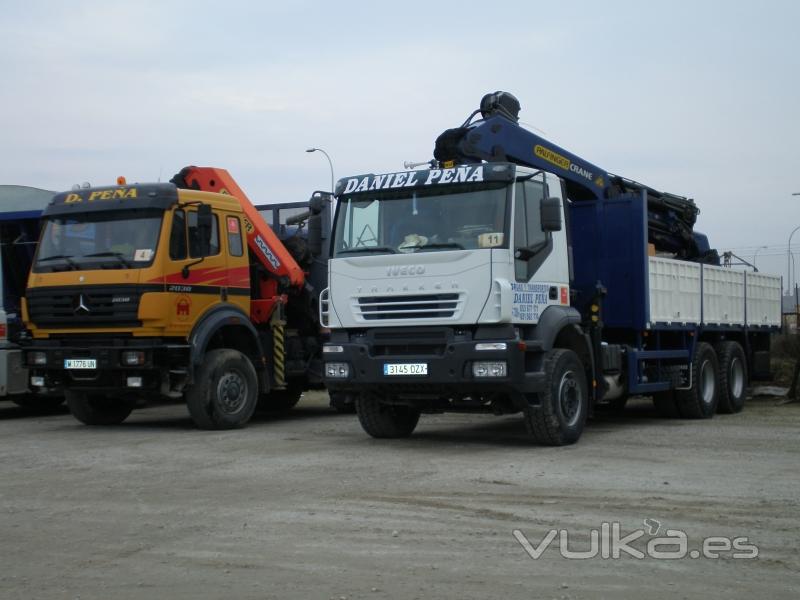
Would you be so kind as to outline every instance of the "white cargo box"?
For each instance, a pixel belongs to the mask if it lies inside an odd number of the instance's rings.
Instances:
[[[687,324],[701,324],[709,326],[742,326],[777,327],[781,325],[781,279],[777,276],[752,273],[685,261],[655,257],[648,257],[650,324],[682,325]]]

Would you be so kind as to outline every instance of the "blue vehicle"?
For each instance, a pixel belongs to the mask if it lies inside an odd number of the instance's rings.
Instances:
[[[27,370],[24,366],[19,342],[24,333],[20,309],[20,301],[24,293],[40,230],[40,217],[43,209],[52,198],[55,192],[24,186],[0,185],[0,290],[2,294],[2,305],[0,309],[0,399],[10,399],[20,405],[33,408],[48,408],[60,404],[64,399],[43,394],[31,394],[28,385]]]
[[[577,442],[593,409],[604,406],[620,410],[631,395],[651,395],[660,412],[685,418],[711,418],[715,412],[740,412],[749,380],[769,375],[769,335],[780,327],[781,278],[723,268],[705,236],[693,230],[699,210],[692,200],[660,191],[612,174],[524,129],[518,124],[519,102],[506,92],[488,94],[464,124],[439,136],[429,169],[348,177],[340,180],[327,287],[321,298],[321,321],[331,329],[331,341],[324,347],[326,384],[332,392],[354,394],[361,425],[374,438],[411,435],[422,413],[452,411],[522,414],[530,434],[539,444],[560,445]]]

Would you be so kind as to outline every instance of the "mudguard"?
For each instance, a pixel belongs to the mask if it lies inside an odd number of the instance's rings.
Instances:
[[[575,308],[566,306],[549,306],[542,313],[538,322],[533,331],[533,335],[530,341],[539,343],[543,351],[548,351],[552,349],[556,338],[562,329],[571,325],[579,325],[581,322],[581,317],[579,312]]]
[[[259,357],[250,357],[251,359],[259,358],[255,363],[257,370],[261,365],[261,358],[265,355],[259,338],[258,333],[247,315],[237,307],[229,306],[223,306],[212,309],[204,315],[196,325],[189,338],[191,361],[192,366],[196,367],[201,364],[209,342],[217,331],[226,326],[242,326],[251,334],[253,346],[257,349]]]

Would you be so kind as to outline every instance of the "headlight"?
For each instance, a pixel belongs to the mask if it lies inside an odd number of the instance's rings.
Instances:
[[[145,362],[145,352],[141,351],[125,351],[121,353],[121,362],[123,366],[134,366],[143,365]]]
[[[333,345],[327,344],[323,346],[323,350],[322,348],[323,353],[340,353],[344,352],[343,346],[339,345]]]
[[[473,376],[477,378],[494,377],[505,377],[507,374],[507,363],[504,361],[477,361],[473,363],[472,368]]]
[[[47,364],[47,353],[39,351],[33,352],[28,352],[28,365],[42,366]]]
[[[331,378],[347,378],[349,375],[349,363],[325,363],[325,371],[326,377]]]

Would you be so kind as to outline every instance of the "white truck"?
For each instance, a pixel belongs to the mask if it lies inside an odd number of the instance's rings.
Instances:
[[[429,169],[348,177],[337,182],[338,205],[329,264],[329,287],[321,294],[321,322],[331,330],[331,341],[323,347],[326,386],[334,393],[354,395],[361,426],[374,437],[410,436],[423,412],[465,411],[499,414],[521,412],[532,438],[542,444],[559,445],[577,442],[595,405],[622,407],[630,395],[651,395],[661,412],[686,418],[709,418],[716,412],[738,412],[743,406],[748,380],[769,375],[769,335],[780,327],[781,278],[721,268],[704,235],[692,230],[698,211],[692,200],[658,191],[610,174],[518,126],[519,103],[509,94],[498,92],[482,99],[481,119],[441,134]]]

